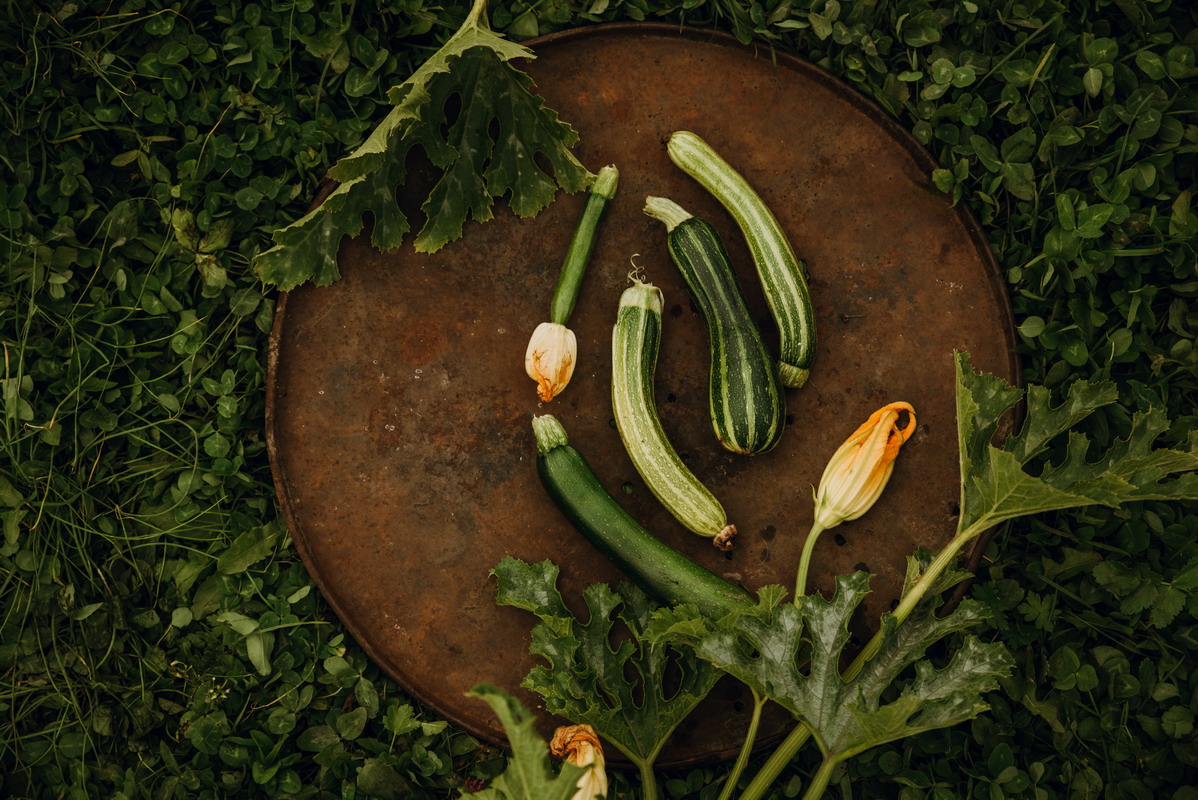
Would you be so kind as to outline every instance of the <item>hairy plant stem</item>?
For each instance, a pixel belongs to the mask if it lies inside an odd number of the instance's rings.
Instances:
[[[656,780],[653,768],[653,759],[635,759],[640,773],[642,785],[642,794],[643,800],[657,800],[657,787]]]
[[[900,625],[904,621],[932,587],[936,584],[944,570],[953,564],[964,545],[973,539],[984,527],[976,524],[959,533],[937,556],[913,586],[903,597],[893,613]],[[782,771],[791,761],[812,734],[811,730],[805,723],[799,723],[778,747],[754,777],[739,800],[760,800]],[[866,662],[876,654],[881,645],[881,632],[875,634],[842,675],[845,680],[850,680],[858,675]]]
[[[803,800],[819,800],[823,795],[827,788],[833,771],[840,762],[829,758],[825,758],[814,776],[811,783],[803,796]]]
[[[757,733],[761,714],[766,698],[761,697],[755,690],[751,689],[753,696],[754,706],[747,734],[735,764],[726,779],[725,784],[717,800],[729,800],[742,773],[749,759]]]
[[[825,528],[817,522],[812,525],[803,547],[796,577],[796,583],[794,601],[797,605],[799,599],[806,594],[806,585],[811,557],[816,541]]]

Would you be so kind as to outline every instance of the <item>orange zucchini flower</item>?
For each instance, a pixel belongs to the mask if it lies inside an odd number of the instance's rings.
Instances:
[[[593,766],[579,780],[577,785],[578,789],[571,800],[594,800],[606,797],[608,790],[608,782],[605,770],[605,762],[602,747],[596,734],[590,725],[581,724],[561,727],[557,729],[550,745],[553,754],[560,757],[564,755],[568,762],[580,766]]]
[[[815,495],[815,524],[822,529],[832,528],[843,522],[857,519],[872,507],[883,491],[894,469],[894,463],[901,447],[912,435],[916,426],[915,410],[907,402],[894,402],[878,410],[843,443],[826,466]],[[898,428],[898,422],[902,412],[907,412],[908,420],[904,428]]]

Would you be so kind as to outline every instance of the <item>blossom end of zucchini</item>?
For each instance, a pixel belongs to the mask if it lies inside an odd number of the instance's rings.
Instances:
[[[723,552],[729,552],[735,549],[736,545],[735,537],[738,533],[736,526],[728,523],[713,539],[712,543],[715,548]]]
[[[782,384],[788,388],[798,388],[804,386],[810,375],[810,369],[797,367],[780,361],[778,362],[779,374]]]

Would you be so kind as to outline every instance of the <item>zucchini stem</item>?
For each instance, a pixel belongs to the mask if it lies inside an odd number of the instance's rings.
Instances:
[[[803,800],[819,800],[824,794],[830,781],[831,776],[833,771],[840,762],[826,757],[821,763],[810,784],[803,796]]]
[[[600,170],[593,183],[564,260],[550,305],[550,321],[565,325],[572,314],[583,278],[592,254],[600,222],[607,205],[617,191],[619,173],[615,165],[607,165]]]
[[[800,598],[805,596],[810,561],[815,544],[819,535],[826,529],[817,522],[813,524],[808,534],[802,551],[797,573],[794,601],[797,605]]]
[[[568,436],[564,428],[556,418],[551,415],[534,416],[532,422],[533,430],[539,455],[545,455],[555,449],[569,444]]]
[[[694,216],[668,198],[655,196],[647,196],[644,208],[645,214],[665,224],[668,232],[672,232],[679,224]]]
[[[747,734],[737,759],[732,769],[728,775],[724,786],[717,800],[729,800],[744,769],[748,762],[757,734],[761,713],[767,698],[761,697],[756,691],[751,689],[754,701],[754,706]]]
[[[643,800],[657,800],[658,793],[657,789],[656,778],[654,773],[652,760],[637,760],[637,764],[641,779],[642,785],[642,794]]]

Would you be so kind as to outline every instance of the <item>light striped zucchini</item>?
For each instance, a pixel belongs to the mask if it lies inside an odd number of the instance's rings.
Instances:
[[[785,424],[785,398],[776,367],[753,321],[719,235],[710,224],[691,215],[672,201],[658,197],[648,197],[644,212],[664,223],[668,232],[668,249],[706,321],[710,342],[709,411],[716,436],[726,449],[743,454],[754,454],[767,451],[777,444]]]
[[[612,336],[612,399],[615,420],[626,450],[648,488],[676,519],[696,534],[713,538],[713,544],[720,550],[732,550],[736,527],[728,524],[724,509],[713,495],[684,464],[668,440],[659,420],[654,399],[653,379],[660,343],[662,324],[662,293],[657,287],[632,277],[633,285],[622,293]]]
[[[604,488],[578,450],[571,446],[565,430],[552,415],[533,418],[533,428],[538,452],[537,471],[544,487],[556,505],[572,524],[622,571],[656,599],[669,605],[694,604],[704,615],[717,619],[754,602],[749,593],[682,555],[658,539],[636,521]]]
[[[776,218],[744,178],[715,152],[703,139],[691,132],[679,131],[670,136],[667,149],[673,162],[708,190],[731,214],[744,235],[753,257],[764,293],[780,333],[779,371],[783,384],[789,387],[800,387],[806,382],[815,353],[816,339],[813,309],[807,284],[805,264],[797,259]]]

